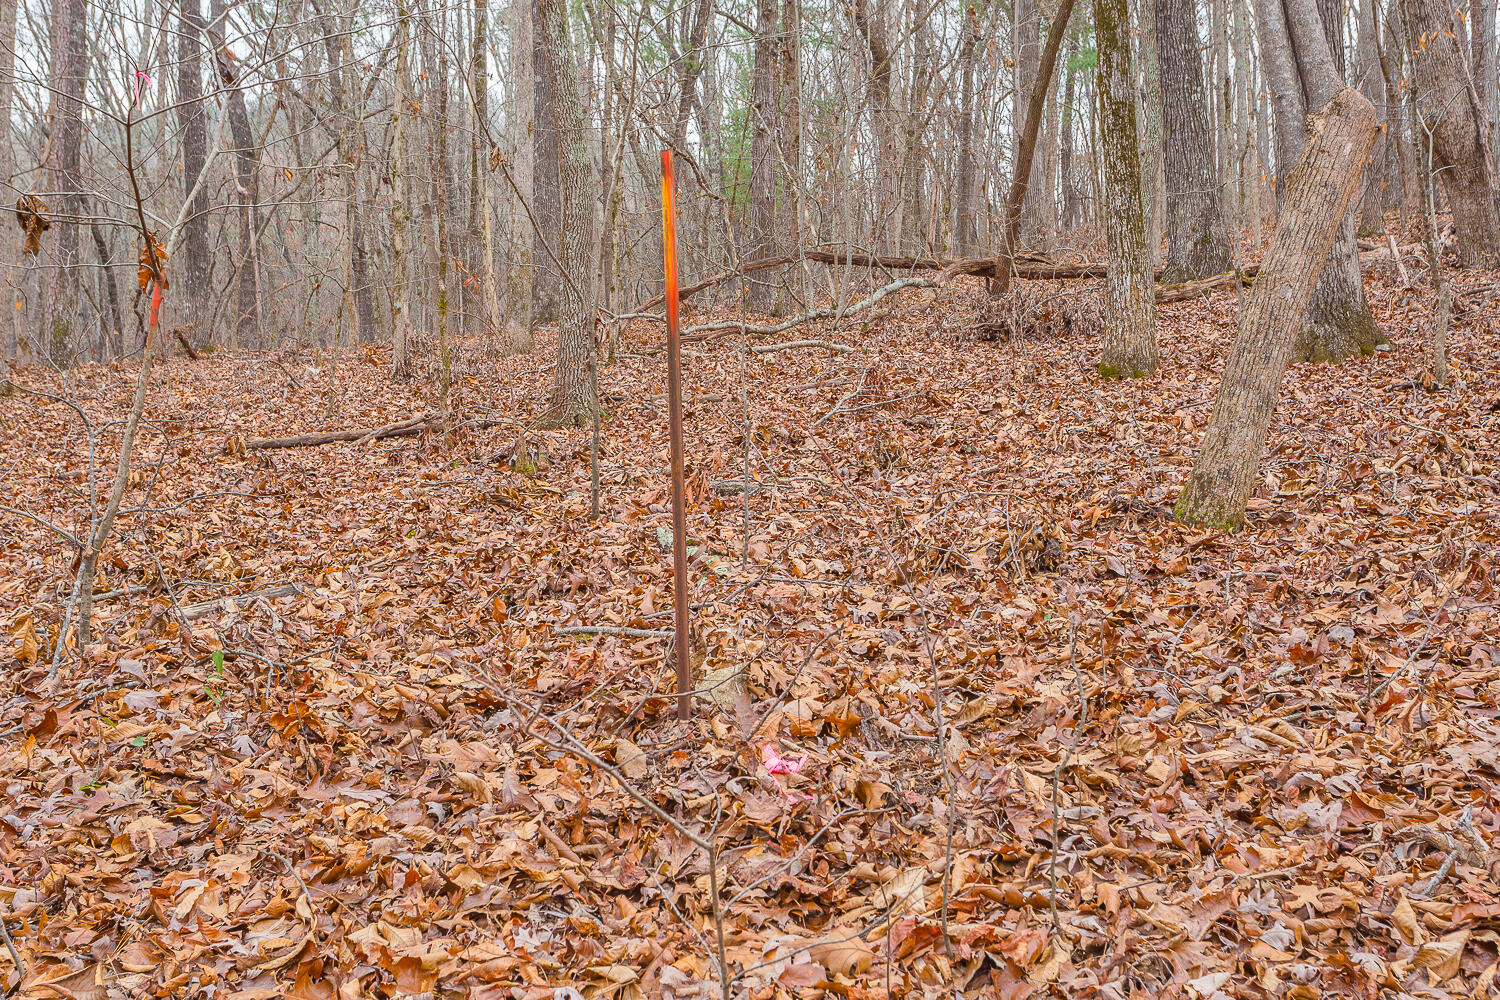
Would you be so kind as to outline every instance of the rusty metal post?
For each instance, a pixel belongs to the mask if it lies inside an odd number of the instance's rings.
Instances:
[[[663,246],[664,250],[671,477],[672,496],[676,666],[679,720],[688,720],[691,713],[692,668],[689,635],[689,601],[687,571],[680,354],[677,257],[675,237],[675,189],[671,150],[661,152],[662,176]]]

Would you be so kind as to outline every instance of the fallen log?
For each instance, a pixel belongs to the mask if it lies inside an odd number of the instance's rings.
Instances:
[[[746,262],[737,268],[725,269],[679,290],[679,301],[738,277],[774,267],[791,265],[803,259],[832,266],[848,266],[895,271],[932,270],[991,277],[999,258],[978,258],[970,260],[956,260],[933,257],[884,256],[853,252],[811,249],[798,256],[781,256],[762,258]],[[1033,279],[1104,276],[1105,264],[1058,264],[1042,258],[1023,255],[1017,259],[1014,274],[1019,277]],[[664,297],[659,295],[640,304],[624,317],[647,312],[663,303]]]
[[[787,350],[810,348],[822,348],[837,353],[851,353],[855,351],[853,347],[825,340],[814,339],[785,342],[786,343],[753,346],[749,348],[750,352],[758,355],[772,353]]]
[[[743,275],[773,267],[793,264],[802,259],[831,266],[847,266],[894,271],[939,271],[933,282],[940,285],[952,278],[962,276],[993,278],[999,274],[1001,259],[997,257],[950,259],[932,257],[884,256],[833,250],[806,250],[800,257],[784,256],[764,258],[744,263],[737,269],[728,269],[679,290],[680,300]],[[1098,279],[1107,277],[1108,265],[1104,262],[1057,263],[1038,257],[1019,256],[1013,263],[1009,276],[1027,280],[1055,280]],[[1168,303],[1185,300],[1233,283],[1233,271],[1223,274],[1157,288],[1156,301]],[[620,318],[660,318],[643,314],[663,302],[662,296],[656,296]],[[1388,252],[1384,246],[1374,246],[1361,253],[1361,262],[1384,257]],[[1258,271],[1258,264],[1249,264],[1240,271],[1242,284]],[[1163,272],[1156,270],[1158,280]]]
[[[225,595],[208,601],[181,606],[181,613],[183,618],[191,620],[220,611],[228,611],[227,601],[232,601],[236,608],[246,607],[251,602],[257,599],[272,599],[303,593],[303,588],[295,583],[285,583],[258,590],[240,594]]]
[[[1158,285],[1155,295],[1156,303],[1168,303],[1182,301],[1200,296],[1210,291],[1225,287],[1232,286],[1237,279],[1241,285],[1249,286],[1258,272],[1260,266],[1252,264],[1238,272],[1229,272],[1204,278],[1166,285]]]
[[[314,433],[282,438],[263,438],[238,441],[232,438],[225,446],[226,452],[233,453],[236,449],[245,451],[313,447],[348,441],[359,442],[418,434],[443,414],[430,413],[425,415],[372,428],[357,428],[346,430]]]
[[[354,428],[345,430],[313,433],[283,438],[243,439],[233,436],[225,443],[224,452],[229,455],[251,450],[285,449],[351,442],[359,446],[375,440],[416,435],[436,424],[440,419],[454,415],[450,412],[432,412],[416,417],[371,428]],[[461,422],[458,426],[473,429],[486,429],[499,426],[520,427],[513,419],[494,417],[474,417]]]

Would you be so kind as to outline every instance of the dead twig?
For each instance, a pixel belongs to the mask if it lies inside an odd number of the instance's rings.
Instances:
[[[7,998],[15,994],[21,983],[25,981],[27,972],[26,966],[19,955],[11,937],[4,917],[0,917],[0,936],[3,940],[18,974],[18,978],[16,984],[8,989],[5,994]]]
[[[1051,834],[1052,842],[1049,863],[1049,905],[1054,934],[1061,935],[1061,923],[1057,900],[1057,861],[1060,847],[1059,836],[1060,814],[1060,784],[1063,773],[1070,764],[1083,730],[1088,720],[1088,702],[1085,684],[1076,659],[1076,620],[1069,619],[1069,662],[1073,671],[1079,698],[1079,713],[1074,725],[1072,738],[1053,773],[1051,791]]]

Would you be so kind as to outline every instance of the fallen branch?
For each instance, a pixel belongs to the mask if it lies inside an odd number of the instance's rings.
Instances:
[[[192,620],[224,609],[224,600],[231,600],[237,603],[243,602],[247,603],[259,598],[271,599],[299,594],[303,589],[296,583],[286,583],[242,594],[222,596],[211,600],[181,607],[182,618]]]
[[[609,626],[569,626],[565,627],[554,627],[553,634],[561,636],[586,635],[598,635],[637,638],[671,638],[676,634],[670,630],[656,630]]]
[[[191,360],[199,360],[200,356],[192,347],[182,330],[173,330],[173,336],[183,348]]]
[[[1249,286],[1258,272],[1260,265],[1250,265],[1238,272],[1229,272],[1204,278],[1166,285],[1159,285],[1154,296],[1157,303],[1169,303],[1191,299],[1222,287],[1232,286],[1237,279],[1241,285]]]
[[[1419,824],[1394,832],[1391,836],[1404,840],[1413,840],[1451,855],[1464,864],[1476,867],[1485,867],[1488,860],[1487,847],[1472,826],[1472,821],[1466,824],[1461,817],[1457,827],[1463,839],[1456,837],[1430,824]]]
[[[739,268],[726,269],[698,282],[679,289],[678,296],[680,302],[701,291],[718,285],[739,276],[774,267],[794,263],[797,258],[780,256],[760,259],[743,263]],[[664,303],[664,295],[658,295],[636,307],[633,313],[645,312]]]
[[[837,250],[810,249],[797,256],[777,256],[746,262],[736,269],[726,269],[680,290],[680,301],[738,277],[769,268],[790,265],[802,259],[831,266],[846,266],[893,271],[938,271],[937,285],[957,276],[995,278],[1000,274],[1001,257],[950,259],[933,257],[887,256]],[[1097,279],[1107,277],[1108,265],[1104,262],[1057,263],[1041,257],[1018,256],[1010,270],[1010,277],[1028,280]],[[1158,288],[1157,302],[1174,302],[1192,298],[1202,293],[1232,284],[1232,272]],[[649,311],[663,302],[663,296],[656,296],[627,313],[613,316],[615,320],[649,319],[661,322],[661,317]],[[1384,257],[1389,253],[1386,247],[1361,240],[1361,262]],[[1242,284],[1258,271],[1258,264],[1252,264],[1240,271]]]
[[[246,451],[255,450],[313,447],[347,441],[362,443],[373,440],[417,434],[442,414],[430,413],[420,417],[403,420],[373,428],[363,428],[315,433],[283,438],[248,439],[238,444],[239,448]],[[231,446],[226,443],[226,451],[232,451]]]
[[[368,432],[354,441],[356,447],[369,443],[384,432],[384,436],[393,436],[395,432],[411,429],[420,428],[436,418],[439,414],[429,414],[372,429]]]
[[[793,264],[802,259],[831,266],[847,266],[894,271],[939,271],[978,276],[993,276],[999,258],[982,258],[958,260],[933,257],[887,256],[831,250],[806,250],[799,256],[767,257],[743,263],[739,268],[726,269],[679,290],[679,302],[738,277],[770,268]],[[1105,276],[1106,265],[1092,263],[1058,264],[1039,257],[1023,257],[1017,260],[1013,273],[1017,277],[1035,279]],[[613,316],[614,320],[661,319],[649,311],[663,303],[663,296],[659,295],[642,303],[630,312]]]
[[[823,348],[838,353],[853,353],[856,348],[824,340],[800,340],[776,344],[753,346],[749,348],[750,352],[758,355],[773,353],[786,350],[809,348]]]
[[[908,277],[890,283],[878,289],[870,296],[844,308],[825,308],[813,310],[778,324],[767,326],[744,324],[734,320],[712,322],[689,327],[682,331],[684,342],[691,336],[698,340],[712,339],[711,334],[717,333],[724,334],[740,330],[749,335],[766,335],[780,333],[797,326],[821,319],[849,317],[869,309],[889,295],[908,288],[930,288],[936,285],[931,279],[919,277]]]

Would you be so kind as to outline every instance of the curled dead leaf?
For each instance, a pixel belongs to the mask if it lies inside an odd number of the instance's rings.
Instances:
[[[490,803],[493,799],[493,794],[488,784],[482,776],[469,772],[455,772],[453,776],[454,783],[460,787],[466,794],[476,801],[482,803]]]
[[[627,739],[620,738],[615,741],[614,751],[615,761],[627,778],[634,780],[645,775],[650,765],[650,760],[642,749]]]
[[[823,942],[813,946],[808,952],[809,957],[823,966],[829,973],[850,976],[858,975],[868,971],[874,960],[874,952],[858,935],[857,931],[844,929],[831,932]]]
[[[1427,969],[1439,980],[1451,979],[1458,974],[1464,948],[1471,933],[1466,929],[1451,933],[1438,940],[1429,942],[1421,946],[1413,960],[1414,966]]]
[[[15,209],[17,222],[24,234],[23,255],[32,256],[39,254],[42,235],[50,228],[50,223],[45,217],[47,206],[43,200],[33,194],[23,194],[17,200]]]

